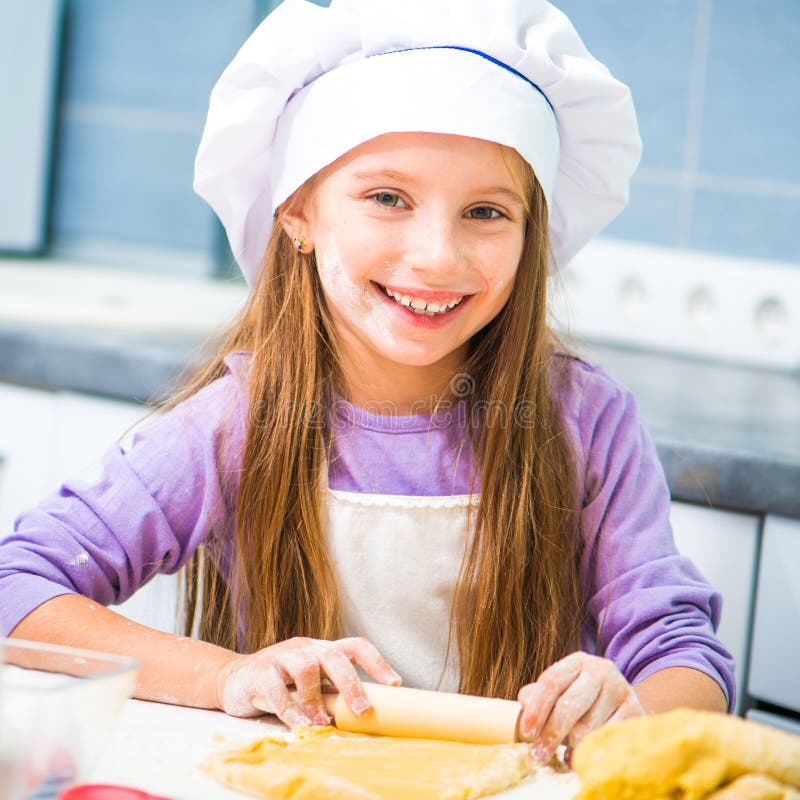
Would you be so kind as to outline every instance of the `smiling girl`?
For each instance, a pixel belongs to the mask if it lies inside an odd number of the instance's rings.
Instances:
[[[330,681],[357,714],[369,708],[356,667],[380,682],[514,698],[522,703],[521,729],[542,760],[606,722],[683,705],[722,710],[734,702],[731,658],[715,637],[721,599],[673,545],[665,478],[633,397],[601,369],[564,350],[547,327],[547,273],[562,266],[623,207],[641,149],[629,92],[588,54],[566,17],[542,0],[480,0],[334,0],[327,10],[301,0],[286,0],[252,35],[216,85],[197,161],[195,186],[220,215],[252,293],[206,369],[123,449],[111,447],[96,485],[70,483],[22,517],[0,546],[0,616],[12,635],[134,655],[142,663],[137,697],[255,715],[254,696],[267,696],[285,723],[327,723],[319,692]],[[178,637],[137,626],[103,606],[122,602],[157,573],[187,573],[187,628],[196,618],[201,638]]]
[[[358,147],[321,172],[281,220],[289,233],[297,230],[305,249],[315,249],[322,288],[343,352],[341,366],[352,389],[348,399],[359,407],[377,399],[390,401],[401,415],[429,410],[419,407],[421,399],[436,396],[465,363],[471,337],[498,315],[511,293],[525,238],[526,204],[521,183],[525,163],[512,149],[479,139],[428,133],[396,133],[382,135]],[[508,163],[515,165],[517,181]]]

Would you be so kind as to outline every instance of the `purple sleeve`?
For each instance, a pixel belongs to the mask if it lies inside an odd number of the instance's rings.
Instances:
[[[584,507],[580,518],[584,547],[581,565],[581,579],[590,614],[584,628],[584,647],[612,660],[630,682],[636,683],[667,667],[689,667],[707,674],[721,686],[732,709],[735,699],[734,666],[732,657],[715,636],[721,613],[721,598],[688,558],[679,554],[674,543],[669,519],[670,505],[669,489],[652,439],[642,423],[634,395],[615,384],[601,369],[585,370],[578,415],[579,434],[586,461]]]
[[[55,493],[16,520],[13,532],[0,539],[0,626],[5,636],[29,613],[49,599],[62,594],[79,593],[105,605],[121,603],[159,572],[173,573],[180,569],[212,529],[220,535],[230,519],[238,478],[244,419],[242,411],[243,384],[230,372],[171,411],[146,422],[126,451],[114,444],[104,455],[102,474],[95,483],[67,482]]]

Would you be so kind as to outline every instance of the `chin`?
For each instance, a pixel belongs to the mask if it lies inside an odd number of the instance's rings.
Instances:
[[[385,357],[392,360],[399,365],[410,367],[431,367],[437,365],[454,351],[441,352],[424,352],[416,353],[407,350],[400,352],[385,352]]]
[[[422,355],[416,357],[404,354],[391,354],[387,353],[386,357],[390,359],[394,362],[399,365],[410,367],[426,367],[436,365],[441,359],[441,357],[426,357]]]

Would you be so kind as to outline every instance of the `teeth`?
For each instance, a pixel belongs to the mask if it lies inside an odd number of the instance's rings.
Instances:
[[[447,304],[426,303],[426,301],[409,297],[405,295],[401,295],[386,287],[382,287],[385,293],[403,305],[412,309],[416,312],[423,313],[429,315],[444,313],[458,305],[463,300],[463,296]]]

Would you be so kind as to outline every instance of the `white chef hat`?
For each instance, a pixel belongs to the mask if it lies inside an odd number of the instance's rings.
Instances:
[[[219,215],[244,276],[256,280],[277,207],[309,178],[360,143],[388,132],[421,131],[473,136],[513,147],[529,162],[548,201],[552,253],[555,265],[562,266],[626,206],[630,178],[639,163],[641,144],[629,88],[612,77],[606,67],[590,55],[566,15],[544,0],[333,0],[327,9],[305,0],[286,0],[256,28],[221,76],[211,94],[208,116],[196,160],[194,188]]]

